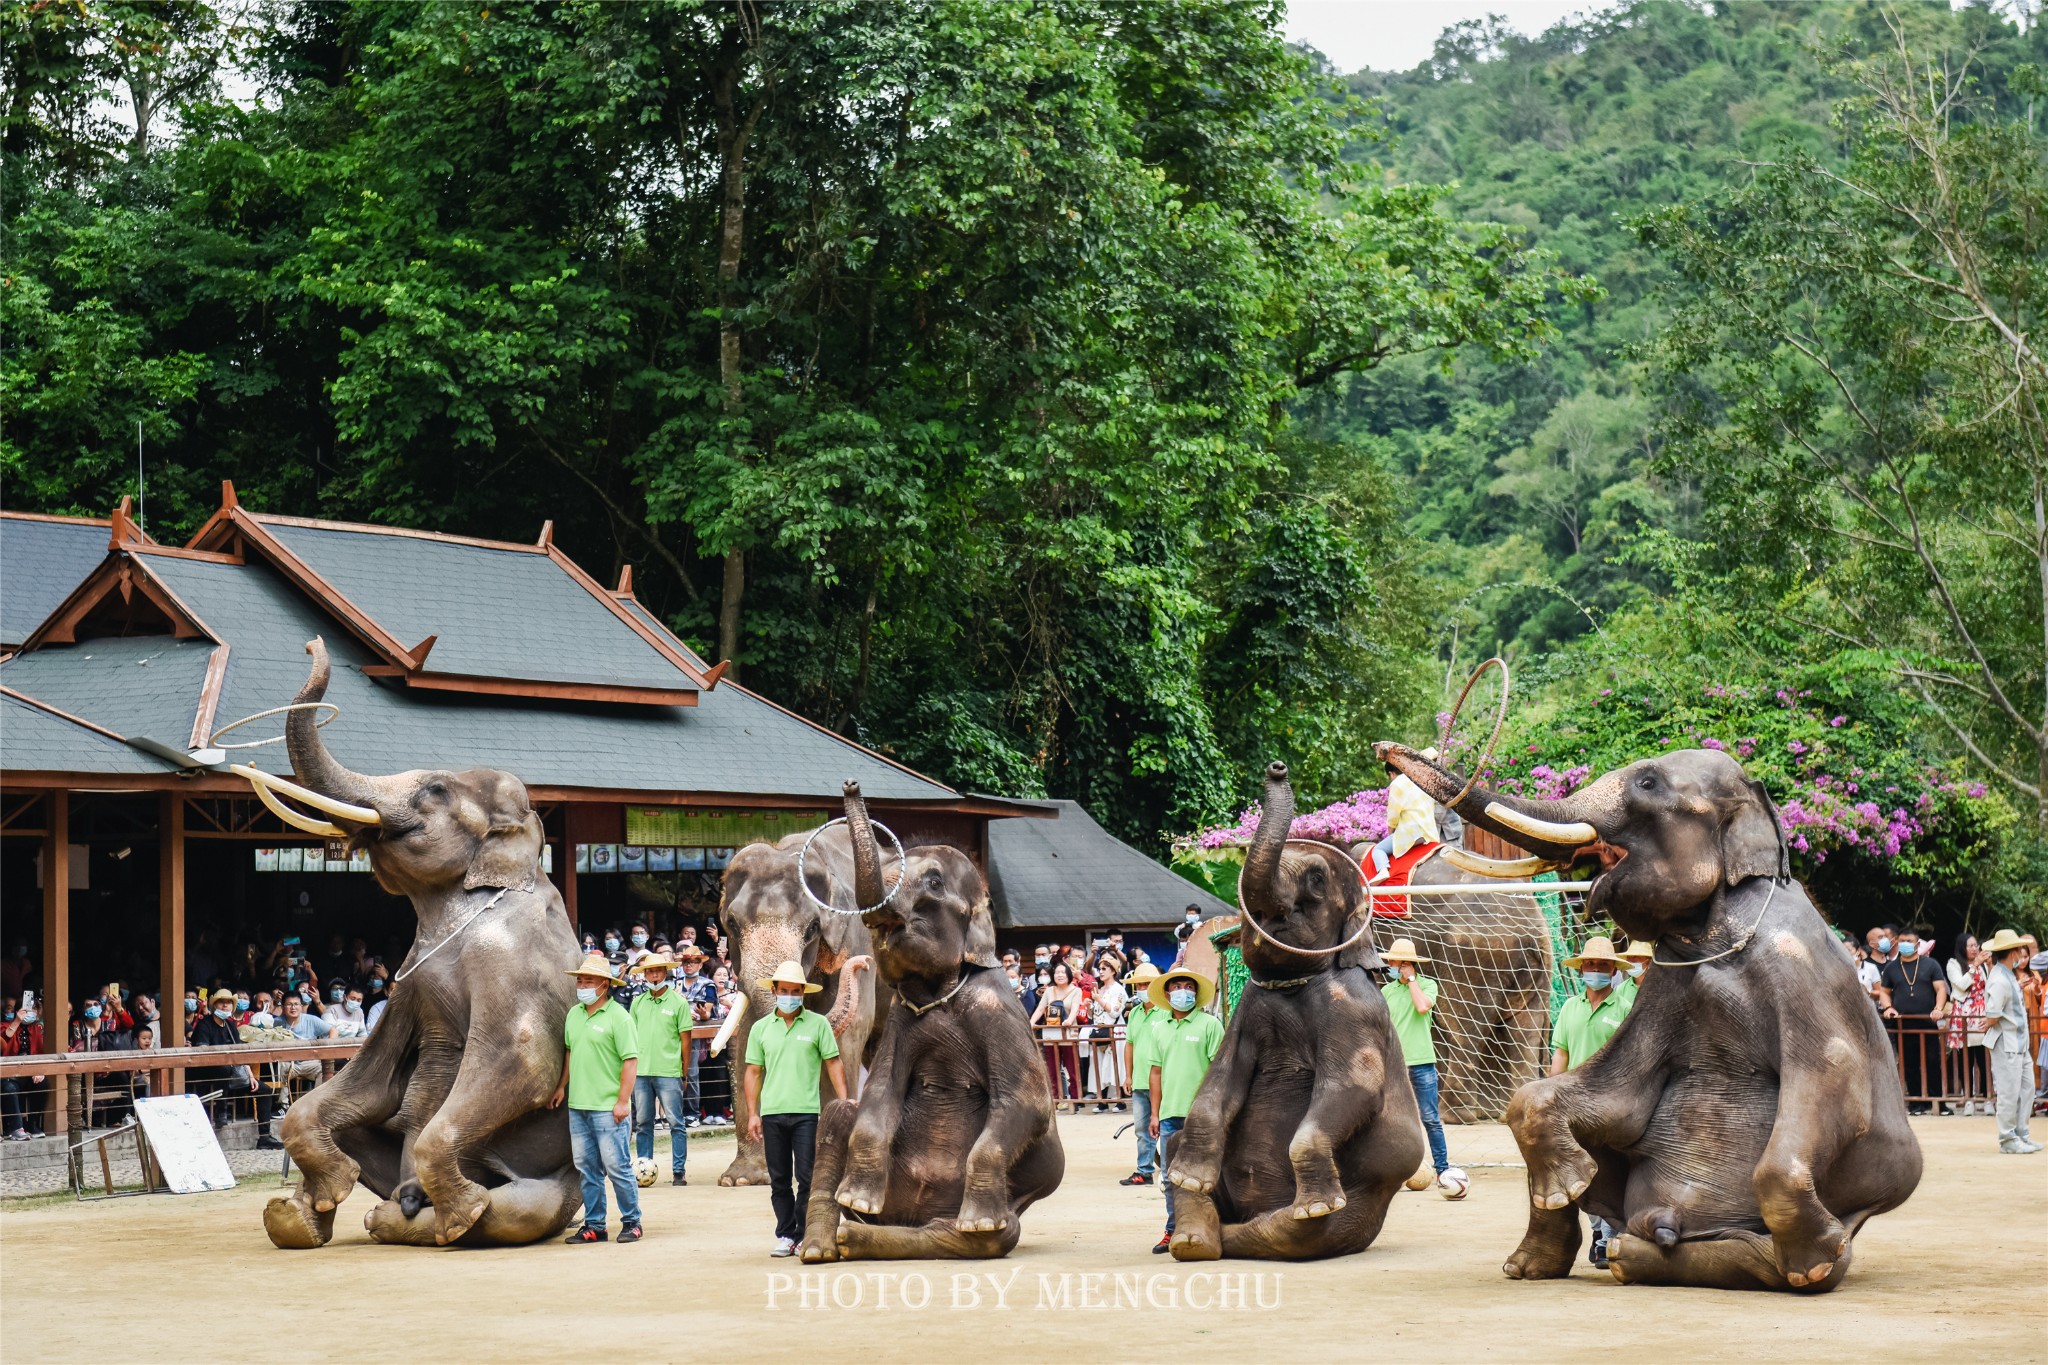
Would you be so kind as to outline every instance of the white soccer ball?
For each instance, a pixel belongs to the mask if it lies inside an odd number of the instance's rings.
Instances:
[[[644,1188],[653,1186],[658,1179],[659,1171],[656,1163],[652,1157],[634,1159],[634,1171],[637,1185]]]
[[[1465,1199],[1470,1189],[1470,1178],[1461,1168],[1450,1167],[1436,1177],[1436,1184],[1438,1191],[1444,1199],[1454,1201]]]

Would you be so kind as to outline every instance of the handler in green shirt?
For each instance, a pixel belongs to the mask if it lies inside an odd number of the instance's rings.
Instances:
[[[1382,956],[1397,975],[1381,988],[1412,1084],[1429,1143],[1434,1172],[1440,1178],[1450,1169],[1444,1132],[1439,1113],[1439,1080],[1433,1038],[1433,1013],[1438,996],[1438,982],[1419,973],[1419,965],[1431,960],[1418,954],[1412,939],[1398,938]]]
[[[1607,936],[1593,936],[1577,956],[1565,959],[1564,966],[1579,973],[1586,994],[1568,999],[1560,1009],[1553,1027],[1553,1057],[1547,1074],[1557,1076],[1582,1065],[1612,1037],[1628,1013],[1629,1001],[1618,998],[1612,988],[1623,963]]]
[[[1220,1021],[1205,1010],[1216,994],[1213,980],[1186,968],[1174,968],[1151,982],[1146,998],[1169,1015],[1153,1025],[1149,1073],[1151,1132],[1160,1145],[1162,1171],[1170,1167],[1172,1137],[1180,1131],[1202,1081],[1221,1047],[1224,1030]],[[1153,1250],[1158,1255],[1169,1251],[1175,1213],[1174,1189],[1169,1178],[1165,1183],[1167,1214],[1165,1231]]]
[[[571,1244],[595,1244],[606,1240],[605,1179],[609,1178],[619,1201],[621,1218],[620,1243],[635,1242],[642,1236],[638,1189],[629,1155],[626,1123],[636,1078],[638,1046],[631,1017],[610,997],[610,987],[621,983],[602,954],[594,952],[568,973],[577,979],[577,1005],[569,1010],[564,1025],[565,1060],[562,1076],[548,1107],[557,1109],[567,1098],[573,1161],[580,1176],[585,1209],[583,1225],[564,1239]]]
[[[1122,979],[1134,1004],[1125,1019],[1124,1074],[1131,1078],[1138,1162],[1133,1173],[1118,1183],[1127,1186],[1147,1186],[1155,1180],[1157,1145],[1151,1126],[1152,1107],[1149,1080],[1152,1063],[1151,1042],[1155,1024],[1170,1016],[1168,1011],[1153,1006],[1145,996],[1150,985],[1159,975],[1158,968],[1146,962]]]
[[[646,988],[634,998],[630,1011],[639,1050],[639,1068],[632,1094],[632,1113],[637,1156],[652,1160],[657,1101],[668,1117],[671,1137],[672,1185],[684,1187],[688,1144],[683,1105],[683,1079],[687,1071],[691,1028],[694,1023],[692,1003],[668,980],[675,963],[663,953],[648,953],[628,969],[628,975],[640,973]]]
[[[769,1174],[771,1202],[776,1216],[776,1241],[771,1255],[792,1256],[803,1235],[813,1166],[821,1090],[821,1071],[828,1075],[839,1099],[849,1095],[835,1037],[826,1017],[802,1008],[804,998],[824,988],[808,981],[801,965],[790,959],[757,984],[774,995],[775,1013],[751,1025],[745,1056],[745,1100],[749,1114],[747,1138],[762,1143]]]
[[[1615,980],[1614,993],[1618,1002],[1631,1011],[1638,995],[1641,979],[1653,961],[1654,947],[1650,942],[1637,940],[1619,951],[1622,967]]]

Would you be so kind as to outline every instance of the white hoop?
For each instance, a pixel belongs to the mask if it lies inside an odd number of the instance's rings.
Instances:
[[[1362,866],[1355,861],[1347,851],[1323,841],[1290,837],[1284,842],[1330,849],[1359,871],[1360,884],[1366,895],[1365,917],[1360,929],[1345,941],[1331,948],[1302,948],[1277,939],[1262,927],[1243,901],[1243,878],[1240,874],[1237,890],[1237,904],[1242,922],[1250,926],[1253,931],[1277,948],[1303,956],[1326,956],[1342,952],[1354,946],[1370,933],[1373,914],[1373,892]]]
[[[309,709],[324,709],[330,713],[323,719],[315,720],[316,728],[323,728],[338,718],[341,709],[333,703],[320,701],[289,704],[260,711],[215,730],[208,740],[208,747],[225,750],[249,749],[284,742],[288,736],[284,735],[253,741],[230,744],[221,744],[219,737],[256,720],[283,713]]]
[[[899,865],[898,877],[881,900],[873,905],[845,911],[818,898],[809,888],[805,874],[805,860],[809,849],[816,838],[834,826],[848,823],[846,817],[841,816],[829,821],[815,829],[800,848],[797,858],[798,883],[804,894],[819,907],[832,913],[845,916],[862,915],[881,909],[892,901],[902,885],[907,869],[904,851],[899,839],[886,825],[870,818],[870,826],[885,835],[894,847]]]

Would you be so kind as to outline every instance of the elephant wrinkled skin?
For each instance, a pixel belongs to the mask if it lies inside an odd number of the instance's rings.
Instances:
[[[896,997],[879,1035],[873,1066],[858,1101],[834,1100],[823,1110],[802,1254],[804,1260],[998,1257],[1017,1244],[1024,1209],[1057,1189],[1065,1168],[1048,1077],[1022,1011],[994,957],[994,934],[983,877],[964,852],[942,845],[909,848],[901,860],[881,861],[857,784],[848,782],[845,803],[854,850],[857,903],[882,906],[866,914],[881,978]]]
[[[1230,1257],[1312,1259],[1362,1251],[1377,1237],[1392,1197],[1423,1160],[1424,1140],[1418,1109],[1384,999],[1366,973],[1382,965],[1371,940],[1359,866],[1337,848],[1286,844],[1294,803],[1283,763],[1268,767],[1264,808],[1239,881],[1249,923],[1239,942],[1252,982],[1229,1019],[1220,1051],[1195,1096],[1165,1173],[1178,1189],[1171,1252],[1180,1261]],[[1356,933],[1360,941],[1340,953],[1289,950],[1334,949]]]
[[[575,961],[577,945],[559,896],[538,866],[543,832],[522,784],[508,773],[415,771],[377,778],[353,773],[329,756],[306,709],[288,718],[288,747],[299,784],[375,819],[334,818],[367,852],[383,888],[411,899],[418,915],[417,934],[377,1028],[349,1064],[289,1108],[280,1137],[304,1176],[294,1194],[269,1201],[265,1229],[279,1248],[311,1248],[330,1241],[336,1208],[360,1181],[380,1197],[364,1224],[378,1241],[419,1245],[504,1245],[530,1242],[557,1232],[581,1205],[565,1115],[545,1108],[563,1068],[562,1022],[575,997],[564,965]],[[325,646],[317,637],[306,647],[315,662],[298,702],[319,701],[330,678]]]
[[[1590,918],[1610,917],[1633,939],[1655,942],[1657,962],[1644,975],[1635,1005],[1610,1041],[1581,1067],[1521,1087],[1508,1119],[1527,1164],[1532,1210],[1527,1234],[1503,1268],[1514,1279],[1569,1275],[1581,1238],[1575,1204],[1623,1229],[1607,1248],[1611,1271],[1623,1283],[1826,1291],[1840,1284],[1850,1266],[1852,1237],[1868,1218],[1901,1205],[1917,1185],[1922,1165],[1889,1046],[1849,959],[1790,873],[1783,833],[1768,794],[1724,752],[1678,751],[1609,772],[1562,802],[1525,801],[1476,788],[1457,807],[1459,814],[1559,865],[1589,855],[1601,865],[1585,905]],[[1379,756],[1439,800],[1450,800],[1464,782],[1401,745],[1380,744]]]

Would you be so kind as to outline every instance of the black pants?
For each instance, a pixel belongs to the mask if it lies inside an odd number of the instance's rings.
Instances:
[[[1915,1018],[1901,1021],[1898,1043],[1903,1064],[1904,1091],[1909,1101],[1909,1113],[1925,1113],[1933,1107],[1924,1100],[1940,1091],[1944,1048],[1943,1039],[1929,1022]]]
[[[268,1087],[258,1084],[252,1090],[237,1068],[202,1068],[187,1072],[187,1093],[203,1094],[216,1090],[223,1091],[222,1096],[208,1105],[214,1126],[218,1127],[234,1118],[237,1099],[253,1095],[254,1109],[259,1138],[271,1136],[271,1123],[276,1109],[276,1096]]]
[[[769,1176],[771,1203],[776,1216],[776,1235],[796,1241],[803,1237],[814,1161],[818,1115],[814,1113],[786,1113],[762,1115],[764,1152]]]

